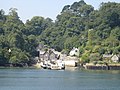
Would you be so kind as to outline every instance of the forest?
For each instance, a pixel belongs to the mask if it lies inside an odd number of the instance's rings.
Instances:
[[[80,0],[79,2],[75,2],[71,5],[67,5],[63,7],[62,11],[58,14],[55,21],[54,21],[50,18],[45,18],[41,16],[33,16],[32,20],[27,20],[24,24],[23,22],[20,18],[17,12],[17,8],[11,8],[9,9],[9,13],[6,15],[4,10],[2,8],[0,11],[0,66],[4,66],[8,64],[26,64],[30,65],[35,62],[33,58],[37,56],[37,54],[36,47],[40,44],[47,45],[47,46],[56,50],[60,52],[68,54],[70,50],[74,47],[78,47],[80,51],[80,55],[79,58],[81,58],[82,62],[101,61],[102,61],[102,55],[105,54],[119,54],[120,56],[120,3],[110,2],[105,3],[101,3],[99,9],[95,10],[93,6],[85,3],[84,0]]]

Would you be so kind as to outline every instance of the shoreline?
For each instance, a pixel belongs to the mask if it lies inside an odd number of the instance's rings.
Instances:
[[[120,70],[120,64],[110,64],[106,65],[102,64],[96,64],[96,65],[88,63],[89,64],[83,65],[83,68],[91,70]]]
[[[117,64],[113,63],[115,64],[106,64],[108,65],[104,64],[95,64],[91,63],[87,63],[83,65],[73,66],[64,66],[67,68],[65,70],[69,69],[73,69],[78,68],[89,70],[120,70],[120,63],[115,63]],[[4,68],[2,69],[7,68],[9,69],[10,67],[10,69],[13,68],[17,69],[21,68],[26,69],[41,69],[40,63],[36,63],[38,64],[35,64],[28,66],[29,65],[25,66],[20,67],[22,66],[9,66],[11,65],[7,66],[0,66],[0,69]]]

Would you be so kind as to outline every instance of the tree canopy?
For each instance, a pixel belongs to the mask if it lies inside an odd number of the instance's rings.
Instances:
[[[74,47],[79,47],[80,49],[81,57],[87,60],[87,62],[89,57],[90,59],[88,60],[94,60],[90,58],[93,56],[99,57],[101,54],[108,53],[116,53],[116,54],[120,53],[120,3],[111,2],[105,3],[101,3],[100,7],[98,10],[94,10],[94,7],[85,3],[84,0],[82,0],[78,2],[74,2],[72,5],[68,5],[64,6],[60,14],[57,15],[55,22],[52,21],[52,19],[39,16],[33,16],[32,20],[27,20],[25,24],[20,19],[16,8],[10,8],[9,13],[8,15],[5,15],[5,12],[2,8],[0,11],[0,65],[4,65],[8,63],[16,64],[21,63],[23,64],[32,62],[32,58],[36,56],[37,56],[36,48],[40,43],[48,46],[58,51],[69,51]],[[10,48],[11,52],[7,52]]]

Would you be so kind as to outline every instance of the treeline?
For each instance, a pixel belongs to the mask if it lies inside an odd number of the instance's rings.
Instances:
[[[120,52],[120,3],[110,2],[101,4],[99,9],[94,11],[94,7],[85,3],[83,0],[82,0],[78,2],[75,2],[71,5],[65,5],[61,12],[56,18],[55,22],[52,21],[52,19],[39,16],[34,16],[31,20],[27,20],[25,24],[21,21],[18,15],[17,10],[16,8],[11,8],[8,15],[7,16],[2,8],[0,11],[0,65],[10,64],[29,64],[34,63],[34,62],[33,58],[38,55],[37,54],[36,48],[39,44],[43,44],[55,49],[55,50],[60,51],[63,53],[67,53],[74,47],[79,47],[80,51],[80,56],[83,62],[88,62],[96,60],[102,60],[101,57],[102,54],[119,54]]]

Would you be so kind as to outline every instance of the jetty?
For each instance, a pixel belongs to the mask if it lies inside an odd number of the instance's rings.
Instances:
[[[102,64],[103,65],[99,64],[95,64],[97,65],[92,64],[88,63],[90,64],[86,64],[82,66],[86,69],[97,70],[120,70],[120,64],[110,64],[106,65]]]

